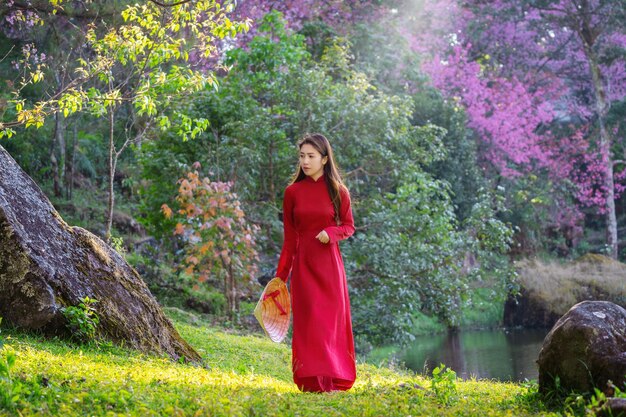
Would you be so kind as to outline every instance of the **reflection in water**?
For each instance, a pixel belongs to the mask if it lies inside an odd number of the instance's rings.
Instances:
[[[526,379],[537,379],[538,373],[535,362],[537,358],[547,330],[541,329],[519,329],[513,330],[462,331],[445,334],[418,337],[407,350],[400,354],[400,359],[405,363],[407,367],[418,372],[430,373],[432,369],[442,363],[453,369],[459,377],[466,379],[471,377],[493,379],[504,381],[522,381]]]

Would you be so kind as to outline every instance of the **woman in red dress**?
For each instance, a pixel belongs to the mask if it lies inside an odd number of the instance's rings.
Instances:
[[[301,391],[320,392],[351,389],[356,377],[356,365],[347,282],[338,242],[351,236],[355,231],[349,192],[342,182],[328,141],[322,134],[313,134],[305,137],[299,144],[299,164],[292,183],[285,190],[283,206],[284,241],[276,275],[286,282],[291,272],[291,293],[293,318],[292,363],[294,381]]]

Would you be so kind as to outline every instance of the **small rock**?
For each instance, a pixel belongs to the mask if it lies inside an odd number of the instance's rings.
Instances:
[[[607,398],[607,400],[601,405],[599,409],[594,410],[596,416],[601,417],[626,417],[626,398]]]

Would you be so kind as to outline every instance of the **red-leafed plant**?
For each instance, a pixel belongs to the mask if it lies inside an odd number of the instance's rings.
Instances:
[[[251,282],[251,278],[256,272],[258,258],[255,246],[255,236],[258,232],[258,227],[247,220],[237,195],[231,191],[233,182],[212,182],[209,178],[200,176],[196,170],[179,179],[179,193],[176,199],[180,206],[178,212],[180,219],[173,234],[180,235],[186,241],[184,266],[186,274],[197,277],[198,285],[216,277],[218,282],[223,282],[223,292],[227,301],[228,313],[231,317],[239,310],[239,300],[238,291],[247,283]],[[168,218],[174,215],[173,210],[166,204],[162,204],[162,211]]]

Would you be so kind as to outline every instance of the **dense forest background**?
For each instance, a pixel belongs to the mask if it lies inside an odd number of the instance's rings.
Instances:
[[[355,335],[359,348],[408,340],[422,326],[498,325],[506,297],[519,291],[515,262],[527,258],[568,260],[594,251],[623,261],[626,175],[625,147],[626,45],[624,3],[618,0],[364,1],[295,0],[291,1],[192,1],[171,5],[149,0],[138,4],[122,0],[9,0],[0,5],[0,143],[41,187],[68,223],[86,228],[108,240],[140,272],[161,303],[192,308],[232,322],[245,321],[261,288],[256,278],[275,269],[282,242],[281,196],[297,164],[296,142],[307,132],[320,132],[329,137],[353,200],[356,234],[341,244],[351,291]]]

